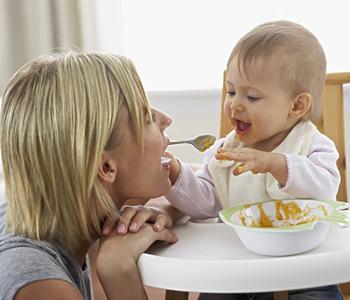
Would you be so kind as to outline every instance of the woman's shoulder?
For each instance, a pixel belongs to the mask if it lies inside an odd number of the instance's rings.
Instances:
[[[69,273],[65,271],[65,267],[59,263],[58,254],[53,255],[53,251],[32,243],[27,239],[15,236],[8,236],[1,239],[0,246],[0,289],[4,295],[4,299],[12,299],[18,290],[22,287],[34,281],[49,279],[60,279],[72,283]]]
[[[56,279],[67,282],[76,286],[87,299],[89,299],[90,291],[90,279],[89,270],[82,271],[72,255],[67,251],[61,247],[44,241],[37,241],[25,237],[8,234],[3,230],[2,234],[0,231],[0,289],[4,298],[1,299],[12,299],[16,293],[21,287],[40,280]],[[1,215],[1,207],[0,209],[0,221],[4,222],[4,214]]]

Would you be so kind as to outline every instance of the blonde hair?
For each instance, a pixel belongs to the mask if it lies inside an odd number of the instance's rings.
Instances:
[[[321,45],[315,36],[309,31],[301,25],[287,21],[276,21],[262,24],[256,27],[241,38],[234,48],[230,56],[227,67],[235,56],[237,56],[239,72],[254,73],[254,71],[251,64],[260,58],[266,60],[280,53],[281,60],[277,63],[276,68],[279,73],[280,83],[293,97],[302,92],[307,92],[311,95],[312,99],[310,110],[303,118],[310,119],[315,122],[320,116],[322,108],[322,94],[326,71],[326,57]]]
[[[1,114],[1,149],[6,188],[7,210],[7,227],[9,232],[26,236],[33,239],[60,242],[74,251],[86,240],[92,240],[95,235],[100,233],[101,216],[111,216],[117,213],[115,204],[98,179],[97,174],[103,151],[116,148],[120,143],[123,128],[118,120],[122,113],[129,113],[132,127],[141,146],[144,112],[150,113],[149,105],[142,84],[132,63],[125,57],[95,53],[82,53],[71,51],[43,56],[27,64],[16,73],[5,90]]]

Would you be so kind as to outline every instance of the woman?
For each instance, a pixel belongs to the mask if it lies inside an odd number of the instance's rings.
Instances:
[[[171,124],[171,119],[163,113],[150,108],[142,85],[134,67],[127,58],[103,54],[71,52],[44,56],[27,64],[16,73],[7,87],[3,98],[0,122],[1,150],[6,189],[6,203],[0,209],[0,283],[1,299],[91,299],[90,267],[86,255],[93,243],[102,236],[102,225],[105,221],[118,218],[118,211],[128,198],[147,199],[162,195],[170,191],[169,164],[160,162],[169,141],[164,135],[164,130]],[[113,231],[101,239],[97,255],[96,266],[99,279],[108,299],[147,299],[142,285],[136,263],[139,256],[156,240],[175,242],[177,237],[166,228],[156,231],[149,225],[143,225],[138,232],[120,235]]]

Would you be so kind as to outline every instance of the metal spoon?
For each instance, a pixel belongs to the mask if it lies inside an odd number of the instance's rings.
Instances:
[[[170,145],[187,143],[192,145],[201,152],[202,152],[206,150],[212,145],[213,145],[216,139],[216,137],[211,135],[202,135],[193,139],[177,141],[173,141],[168,144]]]

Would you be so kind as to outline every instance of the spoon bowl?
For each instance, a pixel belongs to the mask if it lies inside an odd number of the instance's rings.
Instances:
[[[213,145],[216,139],[216,137],[212,135],[201,135],[193,139],[177,141],[173,141],[169,143],[169,145],[180,144],[185,144],[185,143],[193,145],[195,148],[201,152],[203,152]]]

